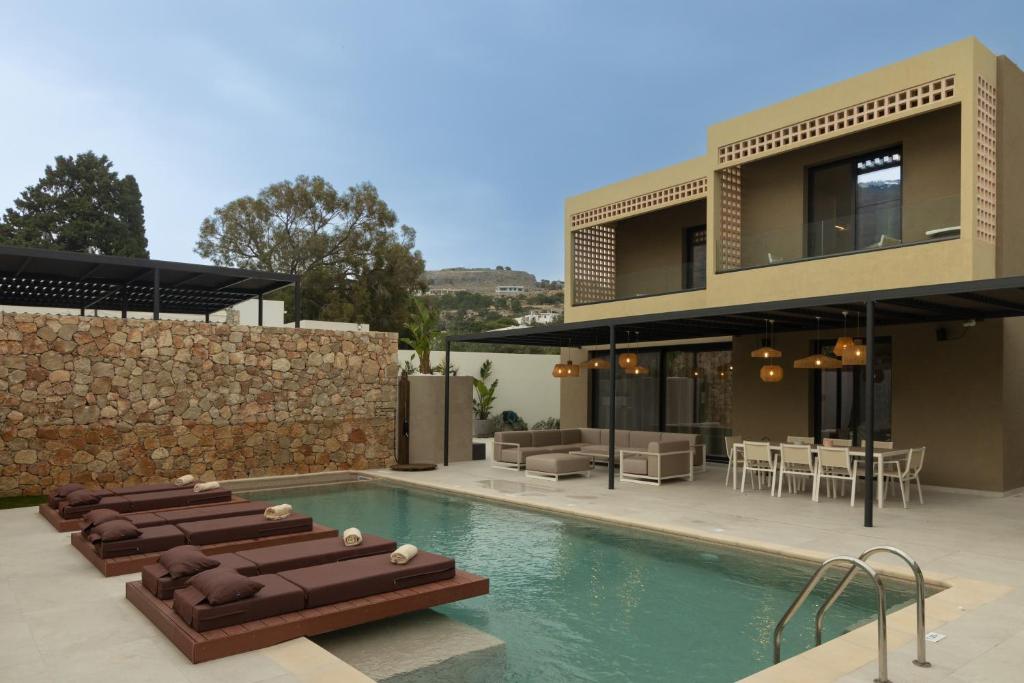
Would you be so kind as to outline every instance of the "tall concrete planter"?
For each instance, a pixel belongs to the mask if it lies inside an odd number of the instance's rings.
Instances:
[[[443,460],[444,422],[444,375],[413,375],[409,378],[409,463],[432,463],[441,464]],[[449,463],[472,460],[473,385],[471,377],[454,376],[450,378],[449,443]]]

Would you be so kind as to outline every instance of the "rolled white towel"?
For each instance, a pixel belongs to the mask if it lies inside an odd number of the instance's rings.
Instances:
[[[403,544],[396,549],[390,556],[390,561],[394,564],[403,565],[409,562],[417,555],[419,549],[415,546],[410,544]]]
[[[361,532],[358,528],[353,527],[345,529],[342,535],[344,546],[355,546],[361,544],[363,539]]]
[[[212,490],[219,488],[219,482],[215,481],[196,483],[192,490],[197,493]]]
[[[174,485],[180,487],[184,487],[189,486],[194,484],[196,480],[192,474],[186,474],[174,480]]]
[[[264,517],[269,520],[275,520],[287,518],[292,513],[293,509],[290,504],[285,503],[271,506],[265,509]]]

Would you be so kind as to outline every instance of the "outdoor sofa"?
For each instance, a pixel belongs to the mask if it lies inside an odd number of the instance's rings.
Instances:
[[[620,464],[620,478],[624,481],[659,483],[664,480],[676,478],[692,478],[695,468],[705,469],[705,453],[701,434],[631,430],[616,430],[616,464]],[[525,468],[530,472],[528,458],[535,455],[566,454],[586,454],[593,462],[608,463],[609,430],[596,428],[569,428],[571,429],[507,431],[495,433],[494,467],[513,469]],[[625,463],[620,462],[624,455]]]

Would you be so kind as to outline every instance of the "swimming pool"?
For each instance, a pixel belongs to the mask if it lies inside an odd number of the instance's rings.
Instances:
[[[375,481],[245,494],[250,498],[286,502],[322,523],[342,529],[349,526],[456,558],[458,567],[490,578],[490,595],[442,607],[438,611],[507,642],[505,681],[733,681],[771,665],[773,627],[815,568],[809,564],[565,516]],[[874,596],[867,584],[856,581],[828,614],[826,640],[872,619]],[[783,654],[786,658],[813,645],[813,611],[835,584],[835,578],[822,584],[787,628]],[[887,592],[891,610],[913,602],[911,586],[888,581]]]

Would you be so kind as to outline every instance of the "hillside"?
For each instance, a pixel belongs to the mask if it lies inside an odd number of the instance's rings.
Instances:
[[[430,289],[454,289],[483,294],[494,294],[496,286],[505,285],[515,285],[522,286],[528,290],[537,290],[541,288],[536,277],[532,274],[525,271],[488,268],[450,268],[425,272],[425,278]]]

